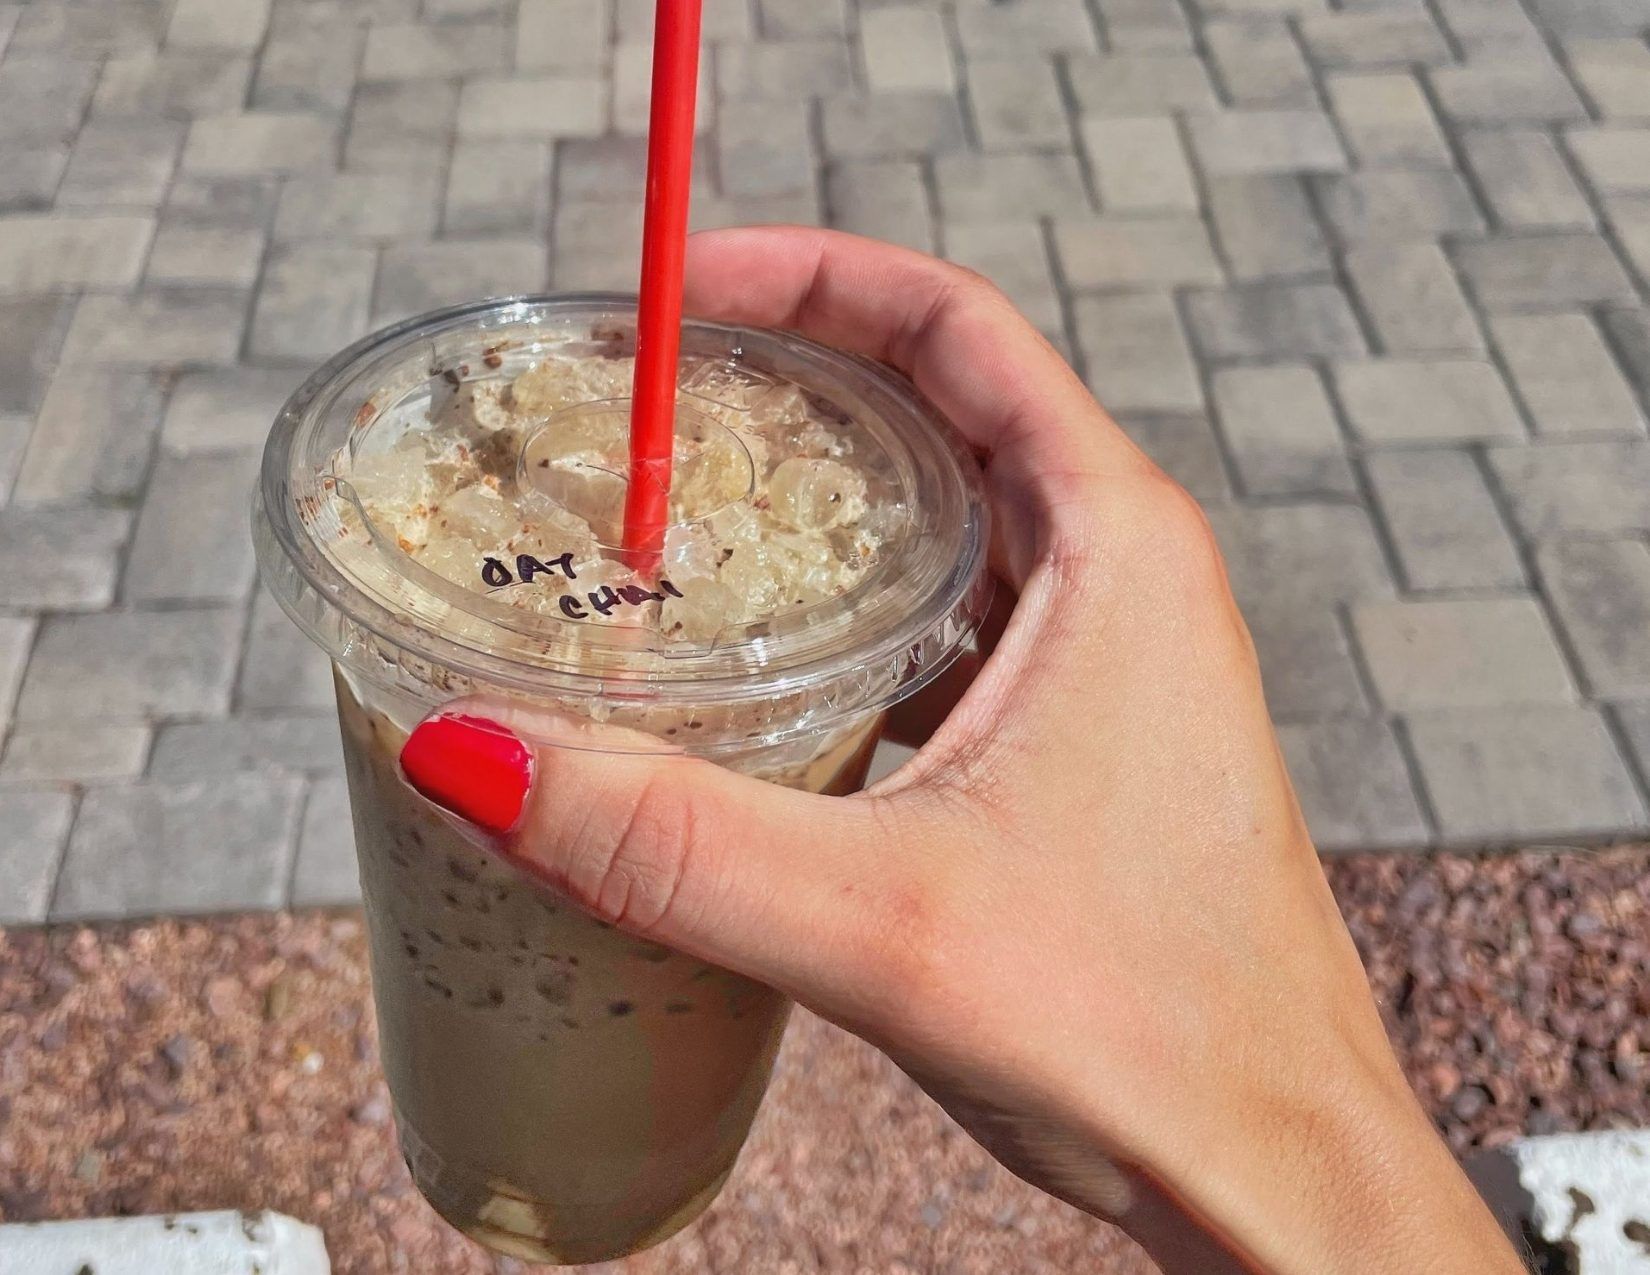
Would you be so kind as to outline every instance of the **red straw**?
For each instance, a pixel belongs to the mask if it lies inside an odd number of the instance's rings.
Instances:
[[[693,152],[702,0],[658,0],[655,39],[636,361],[630,429],[630,477],[625,506],[623,543],[627,562],[638,571],[654,570],[663,547],[668,514],[683,291],[683,275]]]

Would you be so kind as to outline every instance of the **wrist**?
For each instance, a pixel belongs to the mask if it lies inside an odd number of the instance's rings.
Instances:
[[[1230,1254],[1231,1269],[1263,1271],[1271,1275],[1359,1275],[1374,1270],[1402,1270],[1412,1275],[1522,1275],[1524,1266],[1393,1068],[1369,1067],[1353,1056],[1338,1071],[1313,1074],[1306,1085],[1266,1086],[1237,1098],[1213,1124],[1183,1141],[1184,1155],[1178,1165],[1143,1166],[1137,1209],[1119,1219],[1170,1273],[1211,1269],[1206,1259],[1186,1260],[1184,1230],[1188,1220],[1207,1250]],[[1162,1225],[1163,1214],[1176,1211],[1179,1227]]]

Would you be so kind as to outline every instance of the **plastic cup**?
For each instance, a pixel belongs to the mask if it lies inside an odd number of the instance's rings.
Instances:
[[[617,750],[679,749],[787,786],[845,795],[862,785],[886,709],[937,676],[969,641],[988,600],[987,521],[976,464],[954,432],[897,373],[784,333],[691,322],[684,327],[675,516],[661,570],[689,574],[613,589],[601,583],[618,552],[611,512],[623,498],[624,468],[608,463],[609,417],[623,419],[627,406],[603,396],[552,404],[528,427],[494,438],[497,493],[535,534],[531,563],[509,553],[515,542],[434,571],[351,485],[387,448],[420,446],[434,409],[452,410],[453,395],[489,395],[530,367],[624,368],[636,324],[632,298],[571,294],[475,303],[408,320],[348,348],[315,373],[282,409],[267,446],[252,518],[262,577],[280,604],[333,661],[372,960],[381,1049],[405,1154],[419,1189],[452,1224],[491,1248],[539,1262],[605,1261],[663,1240],[703,1211],[730,1173],[765,1089],[789,1005],[772,989],[611,928],[484,852],[401,781],[397,757],[411,727],[446,701],[473,693],[503,694],[544,706],[571,725],[538,745]],[[690,570],[722,536],[748,550],[762,500],[782,498],[798,523],[836,518],[837,491],[779,483],[783,449],[758,445],[752,422],[812,453],[836,449],[875,499],[876,513],[849,588],[787,599],[714,625],[717,579]],[[590,528],[564,562],[556,562],[556,528]],[[832,527],[806,544],[857,534]]]

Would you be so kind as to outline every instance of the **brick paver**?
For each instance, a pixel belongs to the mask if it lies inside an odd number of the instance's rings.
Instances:
[[[0,847],[8,869],[0,880],[0,924],[44,921],[46,917],[62,851],[75,811],[75,799],[71,792],[42,790],[0,791]]]
[[[695,224],[782,218],[840,225],[941,252],[994,278],[1080,370],[1139,443],[1201,498],[1226,549],[1308,819],[1325,849],[1606,838],[1643,829],[1650,753],[1650,44],[1650,16],[1628,0],[1444,0],[1432,5],[1339,5],[1322,0],[710,0]],[[0,858],[0,920],[334,900],[354,891],[327,669],[251,577],[245,488],[272,413],[309,366],[376,323],[483,292],[634,284],[651,0],[38,0],[0,8]]]

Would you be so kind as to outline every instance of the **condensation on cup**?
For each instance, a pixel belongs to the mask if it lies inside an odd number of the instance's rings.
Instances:
[[[970,640],[988,601],[987,520],[977,466],[954,430],[895,372],[786,334],[691,322],[684,329],[668,531],[657,561],[627,560],[621,546],[636,305],[628,297],[581,295],[475,303],[407,321],[347,349],[314,374],[281,411],[267,446],[252,516],[261,572],[276,599],[333,661],[371,951],[381,1048],[404,1152],[420,1191],[451,1224],[493,1249],[539,1262],[582,1263],[614,1258],[665,1240],[707,1208],[731,1170],[763,1095],[789,1006],[773,989],[609,927],[489,854],[400,780],[397,755],[416,722],[459,696],[503,696],[533,706],[540,747],[617,751],[679,750],[791,788],[846,795],[862,784],[887,709],[937,676]]]

